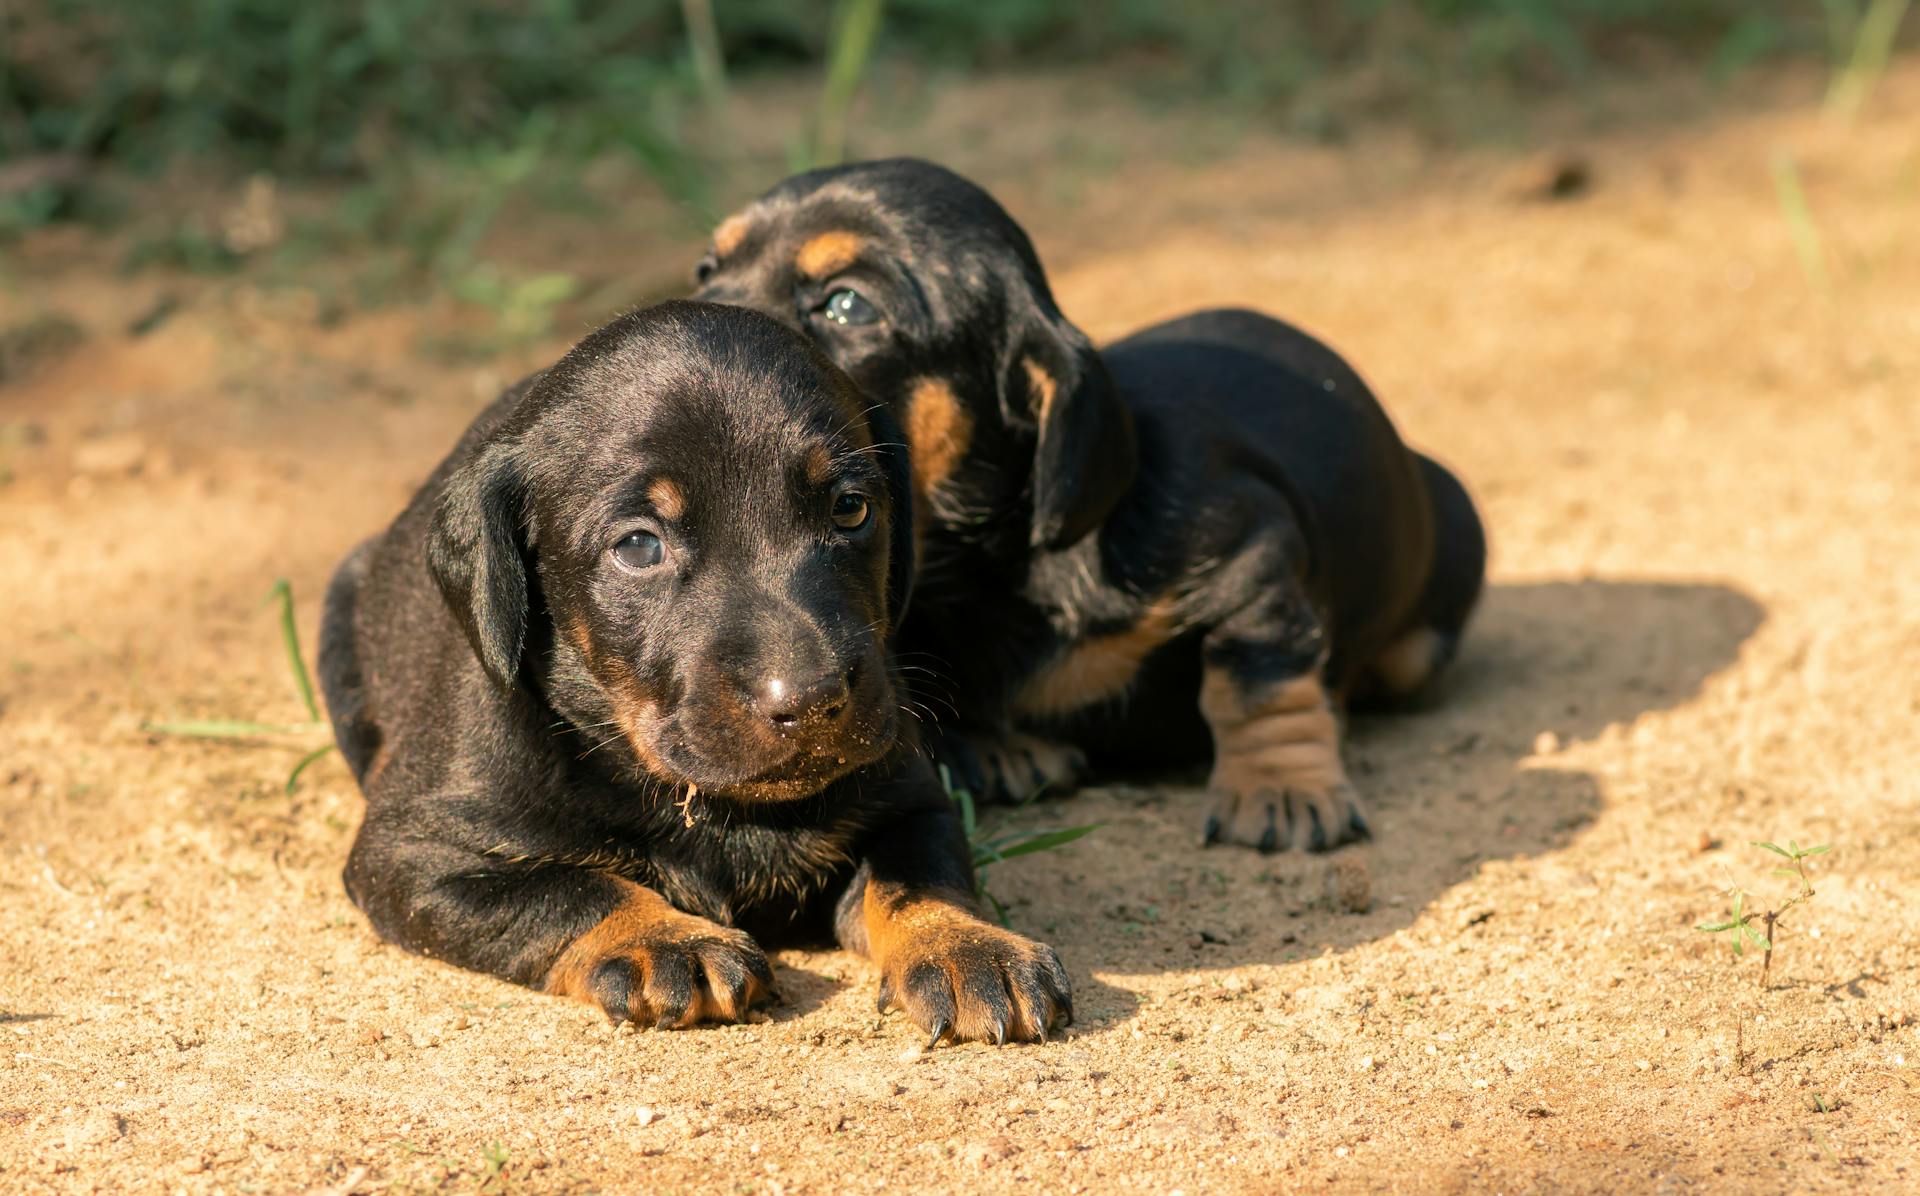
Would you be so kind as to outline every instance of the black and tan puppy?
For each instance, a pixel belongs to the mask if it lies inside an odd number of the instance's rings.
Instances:
[[[927,696],[950,704],[957,719],[935,750],[986,791],[1016,796],[1075,784],[1086,763],[1157,767],[1213,758],[1205,836],[1262,848],[1326,848],[1369,833],[1361,805],[1341,763],[1337,714],[1348,698],[1411,696],[1450,658],[1481,587],[1485,541],[1468,495],[1442,467],[1408,450],[1361,379],[1337,354],[1298,330],[1252,311],[1212,310],[1153,326],[1099,352],[1058,310],[1028,237],[988,194],[960,177],[923,161],[890,159],[791,177],[721,225],[697,273],[700,298],[751,306],[804,330],[869,393],[892,404],[910,436],[921,547],[919,602],[899,641],[905,660],[938,672]]]
[[[773,986],[762,945],[829,937],[872,959],[881,973],[881,1005],[900,1005],[936,1039],[1036,1040],[1070,1014],[1069,982],[1053,951],[976,917],[969,849],[952,807],[922,753],[904,735],[887,640],[906,603],[913,568],[907,464],[894,423],[802,338],[759,314],[677,302],[627,316],[585,339],[553,367],[513,388],[480,417],[390,529],[349,555],[327,593],[320,666],[339,745],[366,794],[368,810],[345,871],[348,891],[383,937],[420,954],[597,1004],[614,1017],[663,1027],[742,1018]]]

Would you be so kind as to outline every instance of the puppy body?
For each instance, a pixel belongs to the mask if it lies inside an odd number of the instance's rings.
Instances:
[[[1146,329],[1100,352],[1058,311],[1027,237],[983,191],[936,166],[901,159],[796,175],[727,223],[703,269],[702,297],[754,306],[808,331],[869,391],[894,403],[914,445],[916,497],[922,502],[920,600],[900,639],[908,659],[939,671],[926,691],[958,715],[937,749],[982,790],[1016,796],[1075,784],[1087,762],[1157,767],[1214,757],[1207,835],[1262,847],[1327,847],[1367,833],[1363,812],[1339,762],[1337,712],[1352,697],[1404,698],[1421,690],[1451,655],[1480,589],[1485,547],[1477,516],[1457,480],[1404,446],[1377,400],[1340,356],[1297,329],[1252,311],[1208,311]]]
[[[668,1026],[739,1018],[773,991],[763,945],[837,937],[876,960],[887,996],[938,1037],[1036,1038],[1071,1011],[1067,980],[1051,950],[983,922],[974,913],[969,850],[949,800],[901,728],[886,640],[904,607],[911,573],[910,505],[898,431],[801,339],[750,312],[676,303],[624,318],[505,395],[478,420],[389,530],[351,553],[329,588],[319,663],[338,742],[369,803],[345,873],[349,893],[384,937],[421,954],[598,1004],[613,1016]]]

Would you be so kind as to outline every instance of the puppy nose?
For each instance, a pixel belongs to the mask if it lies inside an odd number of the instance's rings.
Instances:
[[[804,682],[796,682],[789,676],[772,676],[764,680],[760,688],[759,705],[769,721],[782,730],[798,728],[805,724],[825,723],[837,718],[846,711],[849,697],[849,673],[830,673]]]

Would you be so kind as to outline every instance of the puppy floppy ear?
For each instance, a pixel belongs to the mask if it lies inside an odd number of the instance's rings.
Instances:
[[[450,475],[428,534],[426,548],[428,568],[490,678],[503,687],[511,687],[517,678],[526,631],[529,604],[525,557],[524,506],[525,487],[516,445],[496,439],[482,445]]]
[[[889,548],[888,605],[889,626],[896,631],[902,624],[909,604],[917,570],[917,546],[910,452],[904,431],[884,404],[875,404],[868,415],[869,426],[876,443],[876,453],[881,463],[889,493],[891,518]]]
[[[1132,482],[1137,468],[1137,447],[1132,416],[1088,338],[1056,312],[1036,312],[1007,366],[1002,393],[1015,399],[1008,414],[1016,420],[1033,420],[1038,434],[1032,473],[1033,516],[1030,541],[1034,547],[1060,550],[1070,546],[1098,527]]]

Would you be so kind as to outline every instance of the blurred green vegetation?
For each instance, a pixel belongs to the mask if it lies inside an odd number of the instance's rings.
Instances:
[[[885,4],[822,0],[9,0],[0,17],[0,155],[63,152],[151,168],[180,155],[218,154],[293,175],[363,173],[397,150],[464,150],[519,142],[527,121],[564,112],[551,134],[556,153],[627,150],[670,171],[685,166],[676,132],[686,106],[719,85],[714,67],[733,75],[819,66],[833,58],[835,36],[860,35],[858,10],[882,10],[878,53],[966,69],[1107,61],[1197,93],[1255,102],[1283,99],[1321,72],[1389,58],[1417,91],[1422,76],[1497,77],[1543,88],[1576,81],[1600,63],[1641,61],[1656,53],[1733,66],[1779,49],[1822,47],[1822,11],[1808,0],[1220,0],[1205,4],[1163,0],[893,0]],[[689,36],[689,16],[710,13],[711,44]]]
[[[1720,81],[1771,55],[1809,55],[1832,64],[1835,108],[1852,110],[1871,89],[1901,29],[1908,0],[782,0],[5,0],[0,3],[0,240],[57,220],[85,219],[135,230],[125,266],[218,275],[245,268],[258,282],[323,290],[322,313],[435,293],[495,312],[500,336],[472,352],[546,335],[563,303],[590,309],[632,297],[576,277],[505,266],[481,248],[490,231],[520,204],[602,218],[609,202],[583,183],[597,162],[646,179],[692,229],[712,221],[745,176],[756,188],[785,170],[840,158],[858,138],[856,96],[877,62],[929,89],[953,73],[1090,67],[1150,102],[1188,102],[1306,136],[1333,136],[1349,117],[1491,109],[1491,101],[1584,87],[1605,75],[1680,68]],[[812,102],[778,107],[775,160],[745,160],[733,90],[754,80],[799,81]],[[167,188],[123,185],[142,178],[189,179],[206,193],[156,204]],[[308,203],[282,203],[284,183],[297,184]],[[249,178],[237,210],[226,201]]]

